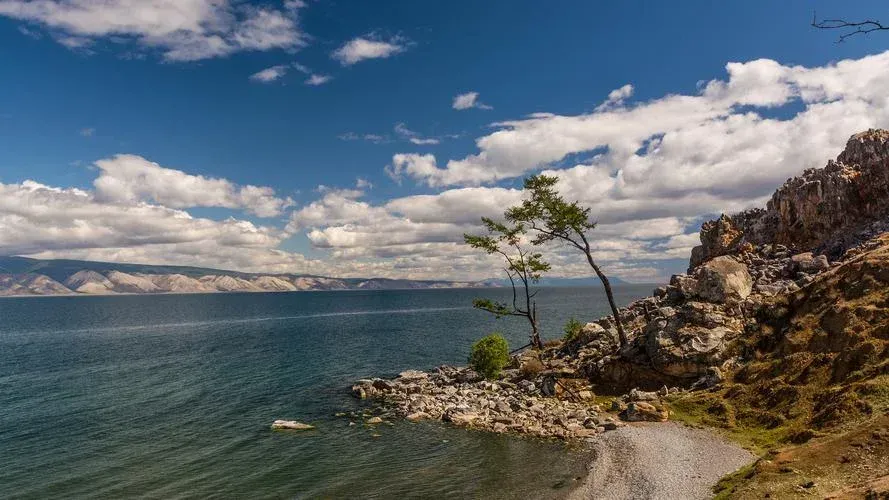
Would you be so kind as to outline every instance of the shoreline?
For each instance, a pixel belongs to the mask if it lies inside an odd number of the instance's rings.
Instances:
[[[182,292],[152,292],[148,293],[128,292],[119,292],[103,294],[74,293],[62,294],[30,294],[0,295],[0,300],[7,299],[39,298],[58,297],[62,298],[79,297],[152,296],[179,295],[225,295],[248,294],[252,295],[263,294],[281,294],[323,292],[374,292],[397,291],[416,291],[421,292],[443,290],[502,290],[506,287],[493,286],[491,287],[440,287],[418,288],[371,288],[363,289],[357,288],[343,289],[291,290],[232,291],[210,291]],[[572,288],[601,288],[594,285],[587,285],[569,286],[557,285],[555,286],[543,286],[539,288],[563,289]],[[658,283],[627,283],[622,285],[637,286],[641,287],[645,286],[655,288],[664,284]]]
[[[721,478],[754,462],[758,457],[710,429],[693,428],[677,422],[649,423],[639,422],[589,440],[591,447],[587,476],[580,485],[572,488],[567,500],[577,500],[601,498],[618,499],[658,499],[663,498],[708,499],[714,496],[713,489]]]

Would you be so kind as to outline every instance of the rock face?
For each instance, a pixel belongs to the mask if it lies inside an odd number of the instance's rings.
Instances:
[[[702,226],[701,237],[702,246],[693,251],[692,268],[717,256],[740,252],[752,245],[781,244],[798,251],[817,250],[835,258],[840,256],[845,249],[863,241],[858,234],[876,221],[884,226],[889,215],[889,130],[869,130],[851,137],[842,153],[823,168],[806,170],[802,175],[789,180],[775,192],[765,209],[754,209],[732,216],[723,216]]]

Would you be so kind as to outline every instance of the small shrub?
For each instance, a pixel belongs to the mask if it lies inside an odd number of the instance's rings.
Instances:
[[[564,334],[563,341],[569,342],[576,339],[581,333],[583,329],[584,325],[573,317],[569,319],[564,328]]]
[[[496,378],[509,361],[509,350],[507,341],[498,333],[493,333],[475,342],[472,346],[469,361],[470,367],[477,372],[489,379]]]

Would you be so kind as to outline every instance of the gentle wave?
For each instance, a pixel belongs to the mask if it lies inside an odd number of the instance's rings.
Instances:
[[[83,333],[150,330],[167,328],[200,327],[224,324],[238,324],[251,323],[332,317],[390,314],[414,314],[432,312],[442,312],[473,309],[470,307],[439,307],[435,308],[394,309],[386,310],[370,310],[307,314],[301,315],[263,317],[251,318],[238,318],[215,320],[171,323],[165,323],[145,325],[131,325],[121,326],[55,330],[46,330],[32,333],[50,334],[63,333]]]

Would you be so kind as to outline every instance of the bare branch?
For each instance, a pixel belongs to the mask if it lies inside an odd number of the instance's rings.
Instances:
[[[889,25],[884,25],[880,22],[876,20],[852,21],[848,21],[841,19],[825,19],[818,22],[817,15],[813,15],[813,20],[811,25],[815,28],[829,30],[847,30],[840,35],[836,43],[840,43],[851,37],[858,35],[865,35],[877,31],[889,31]]]

